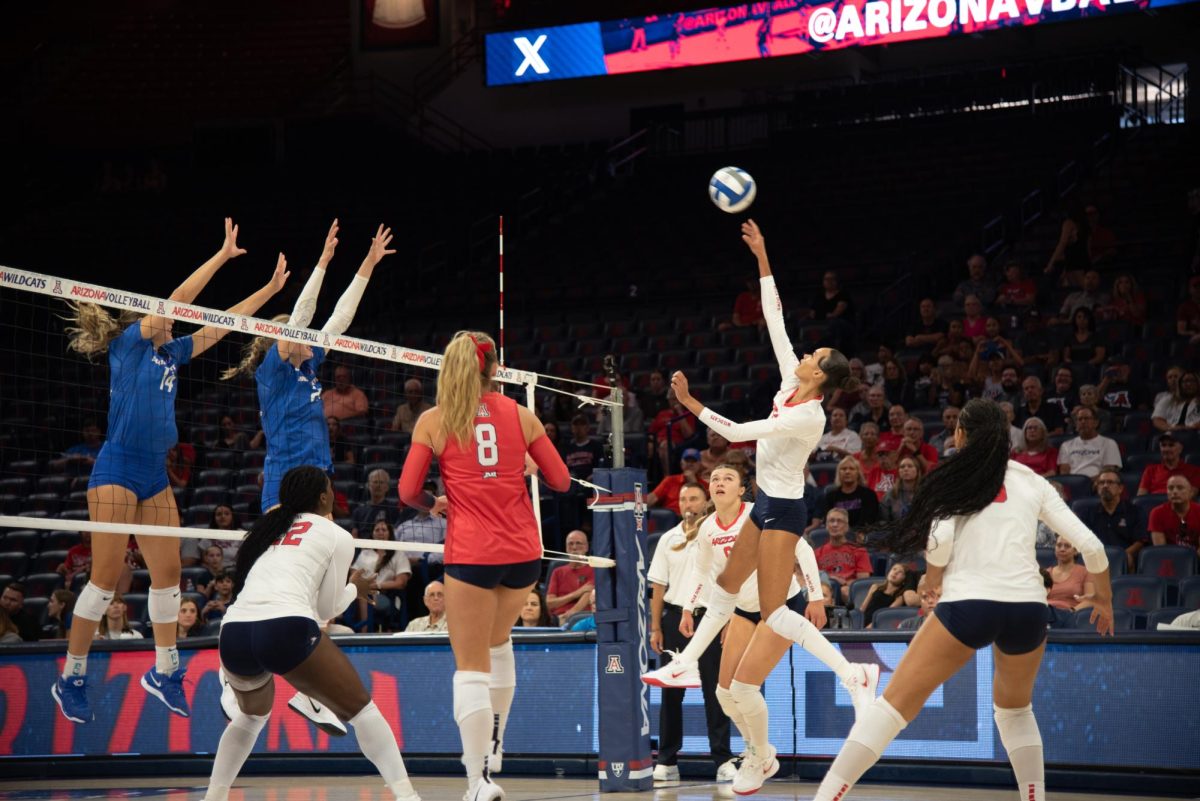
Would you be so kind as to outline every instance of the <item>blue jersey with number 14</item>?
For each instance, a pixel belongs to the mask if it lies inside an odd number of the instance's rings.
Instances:
[[[332,468],[328,432],[317,372],[326,354],[323,348],[313,347],[313,356],[296,367],[279,356],[278,345],[272,345],[255,373],[262,426],[267,442],[267,462],[272,474],[281,477],[286,470],[303,465],[316,466],[327,471]]]
[[[177,366],[189,363],[192,353],[192,340],[190,336],[176,338],[156,350],[151,340],[142,337],[140,322],[134,322],[109,346],[110,382],[110,402],[107,441],[131,450],[165,455],[178,438],[175,415]]]

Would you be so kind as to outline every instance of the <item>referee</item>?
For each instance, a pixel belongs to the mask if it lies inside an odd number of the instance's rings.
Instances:
[[[706,492],[698,483],[686,483],[680,490],[679,505],[685,521],[661,535],[647,575],[652,586],[650,622],[651,634],[650,645],[659,656],[660,667],[670,663],[670,652],[681,650],[688,640],[680,632],[681,604],[687,591],[687,579],[691,575],[696,539],[707,501]],[[717,637],[700,657],[699,666],[711,757],[717,767],[716,781],[732,781],[737,769],[730,748],[730,720],[720,707],[716,693],[722,645]],[[658,755],[653,777],[655,781],[676,781],[680,779],[677,760],[683,739],[683,705],[684,689],[663,689],[661,698]],[[693,618],[699,623],[704,610],[697,607]]]

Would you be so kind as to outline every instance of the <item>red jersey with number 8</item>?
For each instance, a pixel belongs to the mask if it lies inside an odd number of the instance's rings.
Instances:
[[[447,496],[447,529],[444,560],[446,564],[513,564],[539,559],[542,554],[541,537],[533,511],[524,473],[527,448],[516,401],[494,391],[482,396],[473,426],[473,438],[465,443],[448,439],[438,460]]]

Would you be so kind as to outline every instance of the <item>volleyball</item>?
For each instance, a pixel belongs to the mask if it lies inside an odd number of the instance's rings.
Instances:
[[[749,208],[756,197],[756,183],[752,177],[742,169],[730,166],[721,168],[714,173],[709,182],[709,195],[714,204],[721,210],[728,213],[739,213]]]

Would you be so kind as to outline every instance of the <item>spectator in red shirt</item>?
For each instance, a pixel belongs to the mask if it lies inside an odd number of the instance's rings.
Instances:
[[[194,447],[190,444],[180,442],[169,449],[166,462],[167,473],[172,487],[181,488],[186,488],[189,484],[193,466],[195,462],[196,454]]]
[[[1200,276],[1193,275],[1189,280],[1188,285],[1189,299],[1180,304],[1177,310],[1176,318],[1177,322],[1177,335],[1189,337],[1190,343],[1200,342]]]
[[[648,428],[648,432],[657,445],[652,441],[649,446],[656,449],[664,474],[671,472],[668,462],[670,447],[678,445],[694,436],[697,419],[678,401],[673,392],[668,392],[668,407],[656,414]]]
[[[890,406],[888,410],[886,430],[882,431],[880,435],[880,450],[898,450],[904,437],[904,426],[909,416],[903,406],[897,403]]]
[[[1044,477],[1052,477],[1058,475],[1058,450],[1049,443],[1047,430],[1044,422],[1039,417],[1029,417],[1023,425],[1024,447],[1013,452],[1010,458],[1028,467]]]
[[[692,483],[700,484],[707,491],[707,482],[700,478],[701,463],[700,459],[701,455],[699,451],[693,448],[688,448],[682,452],[680,464],[681,473],[666,476],[647,497],[646,502],[649,507],[661,507],[669,509],[677,515],[681,514],[679,504],[680,491],[685,484]]]
[[[594,569],[587,564],[565,563],[553,570],[550,576],[546,594],[546,604],[552,616],[569,616],[580,603],[586,605],[586,601],[595,584]],[[576,530],[567,534],[565,548],[567,553],[583,556],[587,554],[589,545],[587,536],[582,530]]]
[[[1006,281],[999,287],[996,304],[1008,312],[1018,312],[1033,306],[1036,301],[1036,286],[1032,280],[1024,277],[1021,265],[1016,262],[1009,262],[1005,268]]]
[[[1149,516],[1148,528],[1153,545],[1183,545],[1194,548],[1200,548],[1200,505],[1192,501],[1196,490],[1184,476],[1174,476],[1167,481],[1167,502],[1152,509]]]
[[[734,328],[755,326],[761,330],[765,327],[765,320],[762,309],[760,285],[758,279],[747,279],[746,290],[739,294],[736,299],[731,320],[720,324],[717,330],[724,331]]]
[[[1200,467],[1182,462],[1182,444],[1170,433],[1165,433],[1159,436],[1158,442],[1161,458],[1161,463],[1146,465],[1136,495],[1159,494],[1166,494],[1169,479],[1175,476],[1184,476],[1192,487],[1200,487]]]
[[[847,535],[849,531],[849,518],[845,510],[836,507],[828,511],[825,522],[830,538],[828,542],[816,549],[815,553],[819,569],[830,581],[825,593],[827,598],[838,598],[842,604],[848,604],[850,599],[849,586],[854,580],[869,577],[871,573],[871,562],[866,550],[847,541]],[[835,596],[832,591],[835,587],[839,593]]]
[[[911,417],[902,425],[903,436],[898,450],[897,463],[906,458],[913,458],[918,464],[922,475],[926,474],[937,465],[939,457],[937,450],[924,441],[924,423],[916,417]]]
[[[76,576],[90,572],[92,558],[91,545],[91,536],[90,532],[85,531],[80,533],[80,542],[68,549],[63,563],[56,568],[57,572],[64,576],[64,584],[69,587]]]
[[[983,306],[979,298],[974,295],[968,295],[964,301],[964,316],[962,320],[963,336],[971,340],[973,344],[983,338],[986,332],[986,321],[983,315]]]
[[[1114,281],[1109,303],[1100,307],[1098,314],[1103,320],[1125,322],[1137,326],[1143,325],[1146,319],[1146,296],[1139,288],[1135,278],[1126,272],[1118,275]]]

